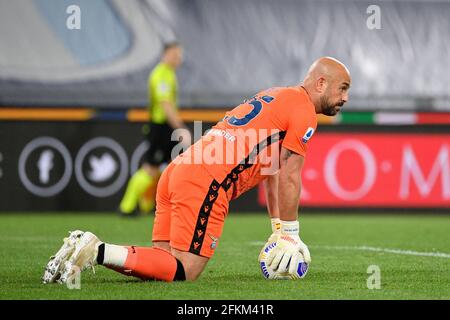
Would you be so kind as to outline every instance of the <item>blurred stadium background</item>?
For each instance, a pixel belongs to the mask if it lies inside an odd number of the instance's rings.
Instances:
[[[223,117],[223,113],[262,88],[298,84],[313,60],[322,55],[334,56],[347,64],[353,77],[350,101],[336,118],[320,117],[319,130],[312,145],[304,173],[303,207],[418,208],[450,209],[449,131],[450,121],[450,3],[446,1],[371,1],[349,0],[338,1],[250,0],[242,1],[122,0],[0,0],[0,178],[0,211],[111,211],[116,209],[130,173],[136,170],[147,146],[143,141],[141,129],[147,118],[147,76],[159,58],[163,43],[178,40],[185,48],[185,61],[179,72],[181,115],[186,122],[203,121],[203,131]],[[262,190],[254,190],[232,204],[235,211],[263,210],[264,200]],[[73,12],[67,9],[73,4],[80,8],[80,29],[69,29],[67,24]],[[368,22],[373,14],[369,7],[375,4],[380,10],[381,29],[369,29]]]
[[[450,126],[450,2],[418,0],[373,1],[353,0],[244,0],[0,0],[0,214],[0,272],[2,280],[1,298],[80,298],[233,299],[378,298],[449,298]],[[232,203],[220,248],[199,283],[183,283],[168,287],[158,283],[150,283],[144,288],[107,270],[98,269],[95,280],[86,275],[82,284],[90,289],[74,293],[62,287],[45,287],[38,283],[49,255],[56,250],[67,230],[88,229],[110,242],[150,245],[152,216],[134,220],[121,219],[115,214],[129,177],[138,168],[147,147],[141,130],[147,121],[147,77],[158,61],[164,43],[178,40],[184,47],[185,62],[178,72],[181,116],[192,129],[195,121],[202,121],[203,131],[222,118],[225,112],[260,90],[273,86],[295,85],[302,79],[311,63],[320,56],[334,56],[348,65],[353,78],[349,102],[337,118],[319,117],[319,126],[310,146],[303,175],[301,206],[302,237],[312,250],[315,265],[301,284],[263,282],[255,259],[270,230],[265,214],[264,191],[257,187]],[[366,288],[367,267],[373,264],[382,266],[383,289],[376,293]],[[80,29],[68,28],[78,7],[80,15]],[[372,28],[378,8],[380,28]],[[383,213],[380,217],[368,211]]]

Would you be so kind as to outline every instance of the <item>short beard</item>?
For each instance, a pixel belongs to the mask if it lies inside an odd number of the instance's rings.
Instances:
[[[322,113],[325,115],[329,116],[333,116],[337,114],[337,112],[334,107],[335,106],[331,105],[327,98],[328,97],[323,96],[320,98]]]

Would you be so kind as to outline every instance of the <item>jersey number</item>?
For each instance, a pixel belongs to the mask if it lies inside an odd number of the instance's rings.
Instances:
[[[261,112],[263,105],[262,100],[266,103],[270,103],[274,98],[270,96],[266,95],[257,98],[253,96],[252,100],[253,101],[247,102],[253,106],[253,109],[247,114],[243,117],[242,118],[238,118],[234,116],[228,118],[228,122],[230,125],[237,126],[243,126],[247,124],[252,120]]]

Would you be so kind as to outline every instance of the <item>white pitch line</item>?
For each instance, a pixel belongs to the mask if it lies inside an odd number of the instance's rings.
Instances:
[[[407,255],[420,256],[424,256],[444,258],[450,258],[450,254],[438,252],[421,252],[409,250],[395,249],[381,248],[366,246],[311,246],[313,247],[326,249],[337,250],[352,250],[367,251],[380,252],[396,254]]]
[[[409,250],[393,249],[372,247],[368,246],[340,246],[318,245],[311,245],[308,247],[314,248],[334,250],[348,250],[367,251],[388,253],[404,255],[423,256],[443,258],[450,258],[450,254],[446,253],[436,252],[421,252]],[[250,245],[255,245],[261,246],[265,244],[265,242],[259,241],[250,242]]]

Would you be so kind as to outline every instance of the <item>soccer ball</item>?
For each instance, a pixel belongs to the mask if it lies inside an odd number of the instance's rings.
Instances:
[[[308,270],[308,264],[301,259],[298,263],[295,274],[290,274],[287,272],[282,272],[274,271],[267,266],[267,258],[272,250],[276,247],[276,242],[268,243],[263,249],[260,255],[259,259],[260,267],[263,277],[267,279],[286,280],[293,280],[305,277]]]

